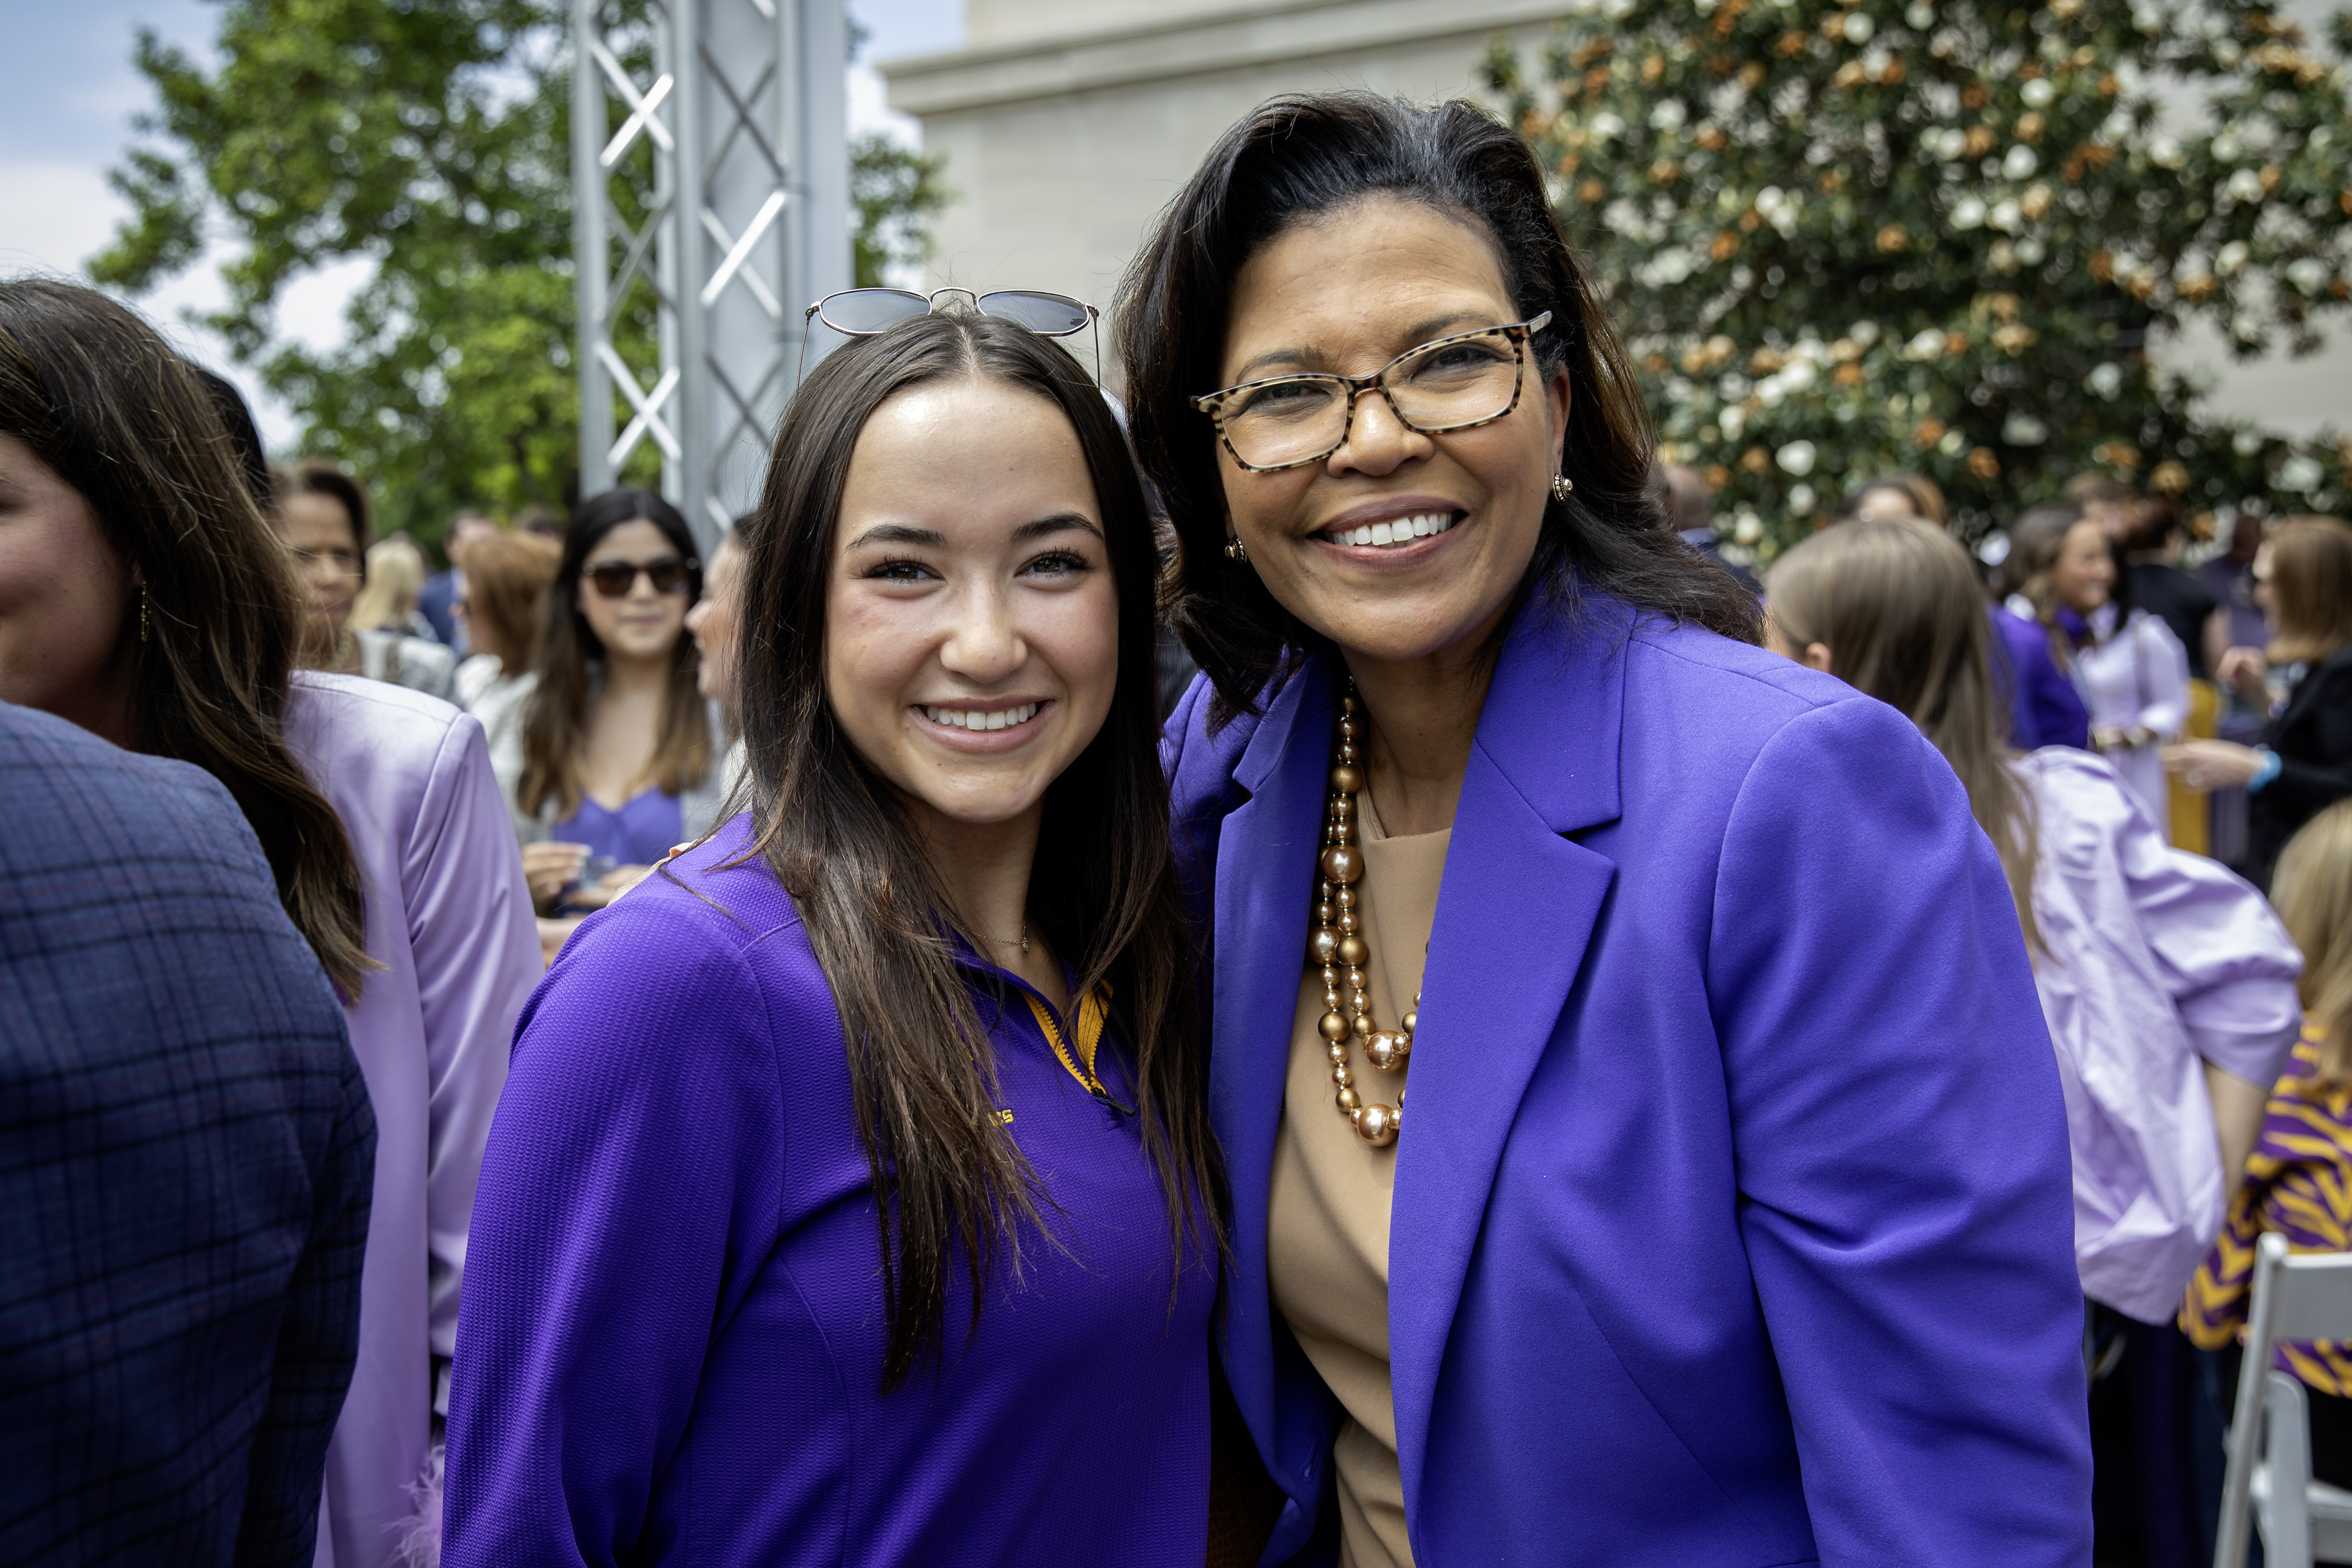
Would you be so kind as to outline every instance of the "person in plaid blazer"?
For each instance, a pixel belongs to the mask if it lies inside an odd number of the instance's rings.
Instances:
[[[353,1372],[377,1131],[341,1009],[311,951],[283,913],[268,862],[226,789],[196,767],[125,752],[60,719],[0,702],[0,1563],[309,1565],[313,1556],[326,1449]]]

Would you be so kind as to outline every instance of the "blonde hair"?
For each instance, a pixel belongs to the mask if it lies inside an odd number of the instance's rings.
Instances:
[[[2002,709],[1990,674],[1989,619],[1974,570],[1962,548],[1939,528],[1909,519],[1857,521],[1814,535],[1781,555],[1766,578],[1767,616],[1793,647],[1825,644],[1839,679],[1904,712],[1947,759],[1967,792],[1973,814],[2000,856],[2021,928],[2033,948],[2042,948],[2032,910],[2032,886],[2038,848],[2030,796],[2006,763]]]
[[[367,550],[364,584],[353,604],[348,624],[355,630],[373,630],[392,626],[398,630],[415,610],[426,574],[423,556],[407,540],[395,537],[383,540]]]
[[[2333,517],[2306,515],[2289,518],[2275,526],[2265,542],[2271,552],[2271,586],[2277,634],[2267,653],[2273,663],[2316,662],[2352,640],[2352,527]]]
[[[2272,902],[2305,961],[2298,989],[2305,1010],[2321,1032],[2315,1083],[2323,1089],[2352,1087],[2352,799],[2328,805],[2295,834],[2282,852],[2273,879]]]

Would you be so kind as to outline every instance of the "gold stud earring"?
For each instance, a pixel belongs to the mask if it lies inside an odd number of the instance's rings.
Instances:
[[[1573,489],[1573,481],[1563,473],[1556,474],[1550,484],[1551,496],[1558,500],[1566,500]]]
[[[1245,545],[1237,536],[1227,540],[1222,552],[1227,560],[1236,562],[1246,562],[1248,558]]]

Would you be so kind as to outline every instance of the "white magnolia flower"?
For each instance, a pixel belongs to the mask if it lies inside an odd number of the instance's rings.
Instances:
[[[2178,170],[2184,165],[2186,159],[2186,153],[2180,143],[2171,137],[2159,135],[2152,140],[2148,147],[2148,156],[2151,162],[2160,167]]]
[[[2036,78],[2027,81],[2021,90],[2021,99],[2030,108],[2038,109],[2044,108],[2054,100],[2055,90],[2051,82],[2045,78]]]
[[[2318,489],[2325,480],[2325,469],[2319,462],[2306,455],[2297,454],[2284,460],[2277,468],[2276,481],[2280,489],[2307,494]]]
[[[1734,403],[1727,405],[1719,412],[1718,421],[1725,440],[1738,440],[1745,425],[1746,411],[1739,404]]]
[[[1922,331],[1906,344],[1903,352],[1906,358],[1916,361],[1928,361],[1940,357],[1945,346],[1946,335],[1941,330],[1931,328]]]
[[[1782,446],[1776,454],[1776,460],[1782,469],[1793,476],[1801,478],[1810,473],[1815,465],[1818,454],[1814,444],[1808,440],[1800,439]],[[1794,491],[1790,500],[1794,504]]]
[[[2037,446],[2046,440],[2049,433],[2047,426],[2041,420],[2022,412],[2011,412],[2005,420],[2001,433],[2002,441],[2012,446]]]
[[[1950,225],[1957,230],[1969,230],[1979,226],[1986,221],[1987,210],[1983,202],[1975,195],[1964,196],[1955,203],[1949,216]]]
[[[1681,129],[1687,121],[1687,110],[1679,99],[1668,98],[1661,100],[1654,107],[1649,117],[1649,123],[1653,128],[1664,132],[1672,133]]]
[[[1874,31],[1874,25],[1868,14],[1858,10],[1848,15],[1844,20],[1843,32],[1847,42],[1858,47],[1867,42]]]
[[[2114,398],[2121,389],[2123,374],[2119,366],[2111,363],[2104,363],[2095,367],[2085,378],[2085,386],[2101,398]]]
[[[2038,156],[2031,147],[2021,142],[2011,146],[2002,161],[2001,169],[2004,175],[2013,181],[2021,181],[2030,178],[2039,169]]]
[[[1809,484],[1801,483],[1791,488],[1788,494],[1788,503],[1793,512],[1800,515],[1810,513],[1814,508],[1818,499],[1814,489]]]
[[[2224,276],[2232,275],[2242,269],[2250,258],[2250,247],[2243,240],[2233,240],[2223,246],[2216,255],[2215,270]]]
[[[2005,233],[2015,233],[2022,224],[2021,209],[2017,201],[2005,199],[1996,205],[1988,216],[1987,221],[1990,226]]]
[[[2316,295],[2325,288],[2329,279],[2330,271],[2327,264],[2316,258],[2303,257],[2289,264],[2284,270],[2287,279],[2305,294]]]
[[[2224,193],[2234,201],[2243,203],[2256,203],[2261,201],[2266,194],[2258,173],[2252,169],[2241,167],[2233,173],[2224,185]]]
[[[1759,514],[1751,510],[1744,510],[1737,515],[1733,531],[1734,541],[1745,544],[1752,544],[1760,540],[1763,532],[1762,520]]]
[[[1933,26],[1935,16],[1934,6],[1926,0],[1913,0],[1905,12],[1905,19],[1907,25],[1916,31],[1925,31]]]

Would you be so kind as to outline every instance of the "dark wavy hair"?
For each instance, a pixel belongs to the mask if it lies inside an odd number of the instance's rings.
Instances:
[[[994,1064],[954,944],[974,935],[923,849],[893,788],[857,753],[825,697],[826,606],[840,506],[855,446],[872,414],[891,395],[921,384],[986,378],[1045,399],[1070,422],[1092,478],[1118,602],[1118,679],[1101,731],[1047,790],[1030,886],[1029,922],[1076,971],[1076,994],[1102,986],[1133,1054],[1140,1140],[1160,1179],[1180,1271],[1189,1259],[1214,1268],[1221,1246],[1219,1168],[1205,1111],[1206,1055],[1195,1013],[1195,952],[1171,857],[1168,793],[1158,758],[1154,603],[1157,561],[1151,518],[1119,427],[1087,374],[1059,346],[992,317],[926,315],[835,350],[800,388],[776,432],[761,500],[743,532],[738,684],[759,854],[794,898],[843,1018],[859,1129],[876,1196],[887,1337],[883,1386],[894,1386],[942,1342],[949,1274],[961,1247],[976,1322],[988,1274],[1007,1249],[1017,1269],[1023,1227],[1044,1229],[1032,1171],[997,1113]]]
[[[217,390],[179,358],[137,314],[92,289],[40,279],[0,280],[0,431],[16,437],[87,501],[108,542],[135,571],[144,594],[145,634],[135,605],[117,634],[131,662],[131,742],[135,750],[194,764],[216,778],[236,802],[269,861],[282,905],[346,1000],[359,996],[367,970],[362,878],[341,819],[287,746],[282,728],[302,619],[289,557],[259,510],[245,454],[214,406]]]
[[[1367,91],[1277,97],[1229,130],[1165,213],[1123,280],[1115,320],[1136,449],[1182,542],[1169,607],[1181,637],[1215,687],[1219,717],[1254,710],[1259,695],[1309,644],[1314,635],[1274,599],[1253,572],[1230,568],[1221,556],[1225,505],[1213,426],[1188,400],[1217,386],[1233,281],[1253,253],[1293,226],[1380,195],[1422,204],[1458,218],[1493,242],[1517,318],[1552,312],[1552,327],[1531,341],[1543,374],[1567,370],[1572,388],[1562,469],[1575,483],[1567,500],[1548,499],[1538,542],[1520,592],[1540,585],[1570,611],[1583,589],[1752,643],[1761,635],[1753,603],[1727,573],[1685,548],[1669,530],[1649,482],[1655,440],[1628,353],[1560,235],[1537,162],[1520,137],[1464,100],[1423,107]]]
[[[524,765],[517,786],[518,809],[533,816],[553,796],[559,819],[578,810],[583,793],[580,773],[595,663],[605,652],[579,606],[581,580],[587,556],[608,533],[629,521],[652,522],[688,568],[688,603],[702,593],[702,572],[694,539],[682,514],[654,491],[625,487],[603,493],[583,503],[566,531],[555,582],[549,593],[533,663],[539,683],[526,700],[523,733]],[[681,629],[677,637],[655,756],[654,783],[667,794],[679,795],[707,776],[713,762],[708,710],[697,689],[698,655],[691,635]]]

